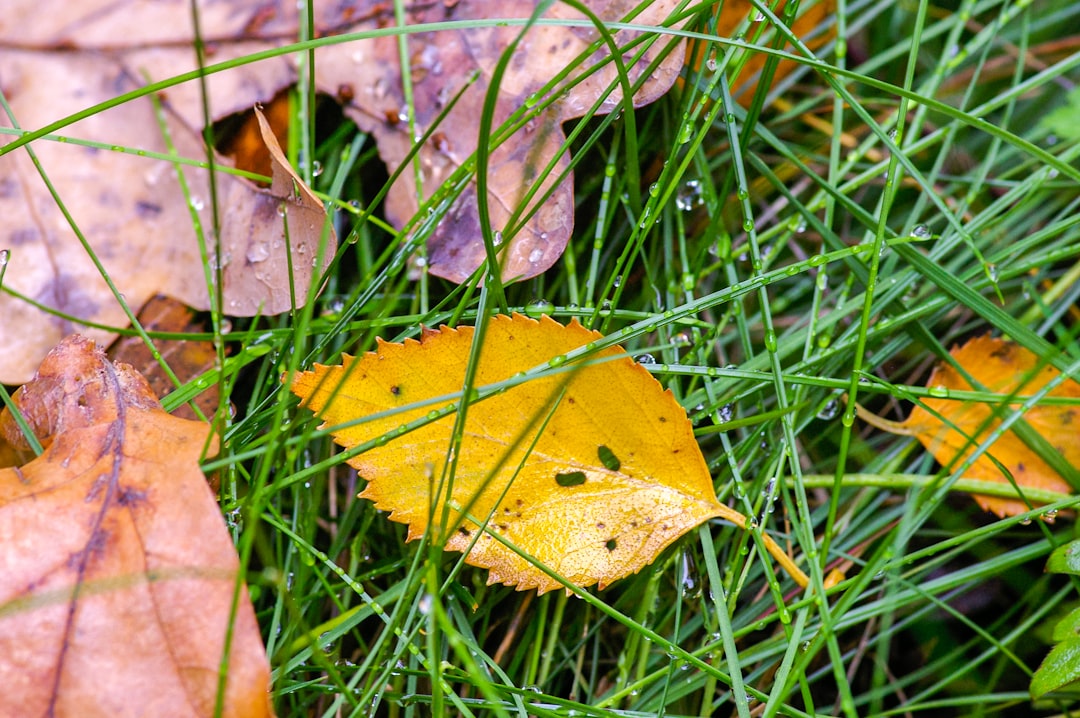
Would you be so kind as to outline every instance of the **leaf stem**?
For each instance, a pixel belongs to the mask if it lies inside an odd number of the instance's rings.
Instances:
[[[767,551],[801,588],[806,588],[809,583],[808,577],[795,563],[771,536],[761,531],[761,537]],[[720,517],[730,521],[741,528],[749,530],[750,528],[747,517],[735,510],[721,503],[718,512]]]

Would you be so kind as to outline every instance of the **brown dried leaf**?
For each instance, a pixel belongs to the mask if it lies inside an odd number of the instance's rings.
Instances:
[[[163,362],[170,368],[181,382],[186,382],[211,370],[215,364],[216,353],[212,342],[182,339],[158,339],[154,343]],[[128,336],[118,339],[106,352],[113,362],[129,364],[146,379],[154,395],[160,399],[177,388],[140,336]],[[190,333],[206,332],[210,329],[195,321],[194,312],[183,304],[164,296],[158,295],[150,299],[138,313],[140,325],[148,332]],[[193,400],[205,417],[212,417],[218,408],[218,384],[213,384]],[[183,404],[170,413],[180,418],[195,420],[200,419],[189,404]]]
[[[502,279],[527,279],[546,271],[562,254],[573,230],[573,181],[554,183],[570,166],[561,123],[585,114],[598,99],[605,98],[597,114],[604,114],[618,108],[622,95],[612,62],[578,84],[575,79],[609,57],[605,46],[600,47],[552,93],[557,99],[491,152],[488,174],[492,228],[503,232]],[[486,27],[407,35],[416,126],[426,131],[475,70],[480,74],[418,154],[423,191],[418,190],[413,171],[405,171],[387,199],[387,217],[400,228],[416,214],[419,198],[427,199],[475,152],[484,98],[500,55],[522,30],[517,26]],[[345,111],[362,129],[377,137],[380,154],[391,170],[396,169],[413,144],[402,83],[397,37],[385,36],[367,42],[333,46],[320,50],[315,79],[323,89],[348,100]],[[500,85],[494,116],[494,128],[527,104],[544,102],[536,94],[552,77],[577,61],[600,36],[593,29],[547,25],[531,27],[516,49]],[[474,184],[468,185],[427,240],[430,272],[458,283],[465,280],[485,261]],[[535,11],[535,0],[463,0],[455,3],[407,3],[408,24],[500,18],[527,18]],[[653,101],[669,89],[682,67],[683,46],[660,34],[638,62],[627,60],[630,83],[636,82],[651,62],[666,53],[634,96],[636,107]],[[586,3],[604,21],[621,20],[639,6],[628,0],[608,0]],[[648,3],[632,21],[639,25],[661,25],[677,5],[670,0]],[[556,3],[542,16],[546,19],[582,21],[586,17],[567,5]],[[512,213],[537,213],[515,233],[506,226]],[[544,173],[541,187],[524,207],[525,196],[548,163],[554,163],[553,171]],[[643,35],[623,30],[614,35],[622,47]]]
[[[22,468],[0,469],[0,675],[5,716],[213,716],[218,680],[239,566],[233,545],[197,462],[208,439],[208,426],[164,414],[145,381],[127,365],[112,365],[87,339],[72,336],[47,355],[34,380],[15,393],[16,403],[47,450]],[[242,589],[231,636],[224,716],[272,716],[268,695],[269,669],[252,608]],[[7,411],[0,415],[0,429],[13,444],[26,444]]]
[[[195,69],[190,7],[183,3],[121,3],[93,0],[72,5],[54,0],[15,0],[0,15],[0,78],[21,127],[37,128],[145,84]],[[136,307],[154,293],[165,293],[201,310],[209,306],[206,276],[186,202],[169,161],[41,139],[32,145],[51,181],[126,300]],[[79,320],[124,327],[126,318],[23,150],[6,154],[0,144],[0,209],[8,229],[0,244],[12,250],[7,286],[23,297],[0,297],[0,310],[9,320],[0,331],[0,381],[24,382],[48,347],[77,328],[105,343],[113,338],[105,331],[79,328]],[[552,184],[570,166],[560,123],[583,114],[602,97],[601,114],[619,106],[620,91],[611,62],[576,85],[579,69],[555,89],[554,100],[493,151],[487,173],[493,227],[503,232],[503,278],[528,278],[547,269],[564,251],[573,223],[572,183]],[[261,190],[236,177],[218,177],[222,252],[210,261],[224,264],[225,314],[280,313],[291,306],[280,206],[287,206],[297,301],[303,302],[324,233],[319,204],[279,157],[272,190]],[[519,27],[483,27],[406,35],[417,128],[426,129],[475,69],[480,74],[419,154],[421,190],[412,171],[405,171],[387,199],[387,216],[402,227],[415,215],[419,200],[428,198],[476,150],[477,122],[494,66]],[[346,114],[377,139],[382,158],[395,170],[412,145],[414,128],[400,118],[404,103],[397,38],[388,36],[320,48],[315,61],[317,87],[344,102]],[[555,74],[586,53],[585,70],[609,57],[594,29],[546,25],[531,28],[518,47],[499,88],[495,125],[523,106]],[[257,0],[231,0],[199,5],[203,36],[216,63],[295,39],[298,25],[295,4],[267,5]],[[484,261],[474,186],[469,184],[428,239],[431,272],[462,282]],[[271,99],[296,79],[292,61],[281,56],[206,77],[211,118],[218,119]],[[62,128],[63,136],[119,147],[168,152],[152,103],[141,97]],[[633,103],[650,102],[668,89],[681,69],[682,47],[667,36],[652,33],[627,54],[631,82],[650,69]],[[202,95],[196,82],[171,87],[161,99],[168,133],[180,157],[202,160]],[[535,0],[463,0],[452,3],[407,3],[407,24],[531,15]],[[317,35],[372,30],[395,22],[389,4],[365,0],[346,6],[319,4],[315,21]],[[203,227],[212,226],[207,172],[187,165],[182,170]],[[626,18],[639,8],[629,0],[597,0],[591,7],[605,22]],[[649,3],[632,20],[639,25],[661,25],[675,6],[674,0]],[[528,207],[520,207],[530,184],[549,162],[554,165]],[[544,14],[547,19],[583,20],[569,5],[556,4]],[[506,225],[517,210],[536,213],[517,230]],[[22,296],[73,317],[75,321],[40,311]],[[624,46],[643,36],[624,30],[614,36]],[[336,244],[331,235],[322,254],[328,260]],[[632,54],[648,47],[636,62]]]
[[[190,10],[182,4],[137,3],[133,4],[84,3],[51,8],[48,2],[24,2],[6,8],[0,19],[0,81],[20,126],[33,129],[144,85],[144,77],[160,80],[196,67],[190,44]],[[67,142],[40,140],[32,147],[63,202],[128,303],[136,308],[156,293],[164,293],[200,310],[209,308],[207,274],[191,220],[194,210],[206,231],[212,227],[207,171],[187,165],[182,168],[193,201],[188,205],[171,162]],[[7,319],[0,327],[0,381],[23,384],[51,346],[76,329],[106,344],[114,337],[107,331],[80,327],[78,319],[119,327],[127,325],[126,316],[67,222],[24,149],[0,156],[0,213],[5,219],[0,245],[12,252],[4,287],[76,319],[71,320],[42,311],[19,296],[0,295],[0,313]],[[323,235],[323,205],[300,185],[278,149],[274,188],[263,190],[244,180],[218,173],[217,183],[221,222],[221,257],[211,259],[224,265],[224,313],[235,315],[284,312],[291,307],[281,206],[287,207],[298,304],[304,302]],[[166,153],[168,149],[151,101],[141,97],[63,128],[63,136],[121,147]],[[257,71],[224,73],[209,79],[212,108],[222,116],[249,107],[293,81],[295,71],[286,60],[261,62]],[[179,157],[205,161],[198,85],[175,86],[161,99],[166,129]],[[215,61],[270,46],[254,43],[217,49]],[[236,21],[220,5],[204,8],[206,23]],[[331,232],[323,253],[328,262],[337,243]],[[14,138],[1,135],[0,153]],[[273,153],[277,142],[265,137]]]

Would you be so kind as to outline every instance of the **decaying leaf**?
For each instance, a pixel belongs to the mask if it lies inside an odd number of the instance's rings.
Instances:
[[[182,339],[159,339],[154,342],[162,361],[171,368],[180,382],[186,382],[212,369],[215,363],[216,353],[212,342]],[[161,398],[172,392],[176,387],[140,336],[128,336],[119,339],[109,348],[108,355],[112,361],[131,365],[146,380],[155,396]],[[148,332],[204,332],[209,329],[194,322],[192,310],[175,300],[159,295],[150,299],[138,314],[140,325]],[[212,417],[218,408],[218,385],[213,384],[193,400],[204,417]],[[187,419],[199,419],[190,404],[182,404],[172,414]]]
[[[879,428],[915,436],[940,463],[947,466],[959,466],[1001,423],[1001,410],[992,404],[929,397],[914,408],[906,421],[896,424],[860,414]],[[987,390],[1007,396],[1011,394],[1028,395],[1038,392],[1060,374],[1056,368],[1039,364],[1039,359],[1029,351],[1011,342],[982,335],[951,351],[951,356],[973,379]],[[1036,488],[1071,494],[1071,486],[1013,431],[1009,429],[976,459],[966,474],[969,478],[1009,483],[992,459],[999,461],[1009,472],[1020,488]],[[1080,443],[1077,439],[1080,406],[1045,405],[1032,408],[1022,418],[1073,466],[1080,466]],[[974,388],[963,375],[947,362],[935,367],[926,385],[942,392],[950,390],[970,391]],[[976,495],[976,500],[983,509],[1001,516],[1014,515],[1029,510],[1023,499],[1008,499]],[[1080,384],[1070,378],[1049,392],[1049,396],[1080,398]]]
[[[537,109],[512,136],[493,150],[487,174],[492,227],[503,235],[501,276],[506,280],[532,278],[550,267],[563,252],[572,232],[574,206],[572,181],[555,182],[570,166],[561,123],[583,115],[598,101],[600,115],[619,108],[622,96],[608,49],[594,28],[539,25],[530,28],[517,46],[499,88],[493,123],[496,127],[517,111],[535,104]],[[414,132],[428,129],[453,96],[467,86],[462,96],[419,153],[420,189],[414,171],[404,171],[387,203],[387,216],[400,227],[416,214],[419,198],[429,198],[475,151],[484,100],[501,54],[522,31],[519,25],[480,25],[476,27],[407,35],[413,116],[405,99],[396,37],[386,36],[369,42],[327,47],[316,65],[316,80],[329,91],[346,89],[346,112],[360,127],[376,136],[381,156],[392,170],[398,167],[413,143]],[[433,274],[461,283],[485,261],[474,186],[469,184],[428,239],[428,265]],[[625,54],[630,83],[643,81],[633,98],[634,105],[650,103],[668,90],[678,75],[683,58],[682,45],[667,36],[624,30],[614,33],[615,42],[624,47],[644,39]],[[409,25],[449,21],[481,21],[488,18],[528,18],[536,9],[536,0],[463,0],[451,3],[406,3]],[[627,0],[597,0],[585,3],[605,22],[630,17],[639,26],[661,26],[678,5],[670,0],[641,4]],[[586,16],[565,3],[554,3],[542,14],[545,21],[588,22]],[[584,55],[588,59],[546,96],[541,91],[545,84]],[[515,232],[507,225],[512,214],[536,212],[528,223]],[[475,83],[466,86],[472,72],[480,72]],[[545,109],[540,109],[550,97],[557,98]],[[527,202],[526,192],[537,191]]]
[[[46,451],[22,468],[0,469],[0,681],[3,685],[2,714],[16,716],[191,716],[213,716],[238,567],[237,557],[216,503],[197,464],[207,441],[208,426],[165,414],[143,379],[127,365],[112,365],[87,339],[72,336],[47,355],[34,380],[17,391],[15,400]],[[232,627],[223,716],[270,717],[268,664],[247,592],[242,590]],[[0,429],[12,444],[26,443],[9,413],[0,414]]]
[[[377,139],[381,155],[393,170],[460,89],[469,87],[418,155],[418,172],[405,171],[387,199],[386,213],[400,228],[413,218],[420,199],[429,197],[475,151],[482,101],[499,57],[521,26],[484,24],[484,18],[528,18],[536,7],[535,0],[463,0],[445,3],[405,2],[406,24],[476,20],[477,27],[405,35],[413,108],[406,107],[397,37],[388,36],[321,47],[315,57],[316,88],[340,100],[347,115]],[[62,128],[67,143],[42,139],[32,144],[48,177],[127,301],[135,308],[154,293],[164,293],[202,310],[208,307],[206,277],[190,218],[193,208],[205,229],[212,225],[207,171],[186,165],[181,170],[190,189],[190,207],[169,162],[107,148],[169,153],[151,101],[140,97]],[[570,164],[560,123],[583,114],[601,97],[600,113],[619,107],[621,95],[606,48],[589,26],[534,26],[518,46],[498,92],[495,124],[535,101],[535,114],[493,152],[487,174],[493,226],[504,236],[502,276],[523,279],[543,272],[560,256],[570,236],[573,218],[572,182],[551,184]],[[189,4],[90,0],[76,4],[13,0],[0,15],[0,80],[19,126],[33,130],[154,81],[196,69]],[[222,252],[212,260],[224,266],[225,314],[279,313],[291,306],[279,208],[287,207],[297,301],[303,301],[322,236],[321,217],[306,188],[283,165],[271,191],[218,173]],[[17,138],[2,134],[0,141],[0,208],[7,228],[0,245],[13,251],[7,288],[77,319],[124,327],[126,318],[64,218],[24,150],[4,151]],[[295,3],[267,4],[260,0],[199,2],[203,38],[215,63],[271,48],[299,37]],[[106,344],[112,337],[39,310],[20,297],[0,297],[0,313],[11,319],[0,330],[0,381],[24,383],[48,348],[76,328]],[[206,76],[211,118],[217,120],[268,101],[297,80],[292,56],[281,56]],[[484,261],[474,185],[468,185],[430,236],[428,262],[434,274],[460,282]],[[614,36],[626,49],[630,82],[642,81],[633,103],[647,103],[665,92],[679,72],[683,53],[670,36],[624,30]],[[181,158],[204,161],[202,96],[197,82],[187,82],[160,95],[167,132]],[[316,37],[368,31],[397,23],[392,6],[375,0],[314,4]],[[603,21],[630,19],[637,25],[661,25],[677,4],[670,0],[639,5],[628,0],[591,2]],[[518,231],[505,226],[549,161],[555,164],[522,216],[535,213]],[[557,99],[543,110],[545,98],[534,95],[582,52],[589,60],[551,93]],[[556,2],[544,17],[580,23],[586,16]],[[574,79],[601,62],[600,70],[573,87]],[[336,246],[331,236],[323,253],[328,259]],[[94,148],[69,139],[96,141]]]
[[[209,308],[208,274],[193,227],[193,212],[210,235],[212,212],[207,171],[187,165],[178,170],[168,161],[68,142],[38,141],[32,146],[49,180],[129,305],[137,308],[152,295],[162,292],[200,310]],[[8,320],[0,325],[0,382],[24,383],[49,348],[76,329],[106,344],[113,335],[45,312],[21,297],[25,297],[77,319],[113,326],[126,326],[127,317],[77,238],[25,150],[4,154],[0,145],[0,213],[5,221],[0,244],[11,251],[4,288],[21,296],[0,295],[0,313]],[[191,45],[148,49],[141,41],[149,34],[182,33],[191,23],[179,16],[164,27],[146,16],[157,4],[135,3],[131,19],[116,17],[103,52],[92,22],[71,37],[64,34],[78,26],[68,9],[51,12],[32,2],[21,21],[18,7],[0,17],[0,78],[18,124],[32,129],[143,85],[145,75],[157,80],[193,67]],[[332,232],[324,238],[325,211],[288,165],[270,132],[263,137],[274,158],[273,185],[269,190],[219,172],[217,179],[221,251],[216,257],[209,239],[210,265],[222,264],[225,314],[283,313],[292,306],[287,254],[292,253],[296,302],[304,302],[322,242],[325,265],[336,247]],[[169,150],[150,99],[143,97],[77,122],[63,130],[66,136],[113,146],[165,153]],[[204,161],[197,87],[174,88],[162,101],[166,131],[180,157]],[[34,52],[25,27],[46,28],[44,17],[63,23],[49,40],[64,46],[64,52]],[[262,82],[288,84],[292,71],[286,62],[261,64]],[[213,98],[220,99],[233,88],[219,78]],[[256,99],[248,88],[237,96],[247,109]],[[235,97],[216,105],[227,113],[238,110]],[[115,49],[117,37],[137,46],[126,53]],[[182,172],[189,189],[190,204],[178,184],[177,171]],[[189,15],[188,8],[170,4],[180,16]],[[8,145],[15,137],[0,134],[0,144]],[[289,247],[284,243],[287,216]],[[4,114],[0,124],[11,124]]]
[[[349,460],[368,484],[362,494],[396,521],[408,524],[410,541],[428,533],[448,549],[469,553],[466,562],[490,570],[489,581],[546,592],[563,586],[534,565],[539,561],[576,586],[605,585],[640,570],[685,532],[709,518],[722,517],[745,527],[745,517],[716,501],[711,478],[684,410],[658,382],[617,346],[590,353],[588,361],[541,373],[469,406],[454,469],[446,467],[456,415],[445,396],[461,392],[474,333],[473,327],[443,328],[402,344],[380,342],[378,351],[296,376],[292,389],[325,423],[341,446],[352,447],[373,441],[379,444]],[[564,355],[602,337],[573,321],[566,327],[546,317],[538,321],[517,314],[489,320],[476,376],[478,390],[539,367],[560,367]],[[767,536],[768,548],[804,586],[805,577]],[[449,503],[432,493],[451,483]],[[507,540],[532,559],[524,558],[501,542]],[[419,421],[423,425],[402,432],[400,427]],[[362,423],[342,427],[362,417],[372,417]],[[448,521],[440,523],[445,505]]]

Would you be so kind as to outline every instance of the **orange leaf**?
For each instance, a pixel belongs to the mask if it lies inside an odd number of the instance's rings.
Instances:
[[[467,563],[490,569],[489,581],[546,592],[563,586],[533,565],[538,560],[576,586],[605,585],[640,570],[684,533],[709,518],[722,516],[744,527],[745,518],[717,502],[710,476],[683,409],[669,392],[619,347],[602,349],[564,371],[547,371],[469,406],[452,485],[449,520],[445,526],[429,526],[429,516],[441,519],[442,506],[431,496],[443,477],[455,419],[453,411],[400,436],[398,428],[450,405],[448,397],[420,406],[416,404],[462,390],[474,331],[472,327],[442,328],[401,344],[380,342],[377,352],[299,375],[291,389],[330,427],[337,443],[349,448],[374,440],[382,443],[349,461],[369,483],[361,495],[391,513],[390,519],[408,524],[410,541],[429,531],[449,549],[468,553]],[[602,337],[573,321],[566,327],[545,316],[539,321],[516,315],[493,317],[488,324],[476,377],[477,389],[559,361],[552,360]],[[533,559],[525,559],[490,534],[507,540]],[[365,422],[344,428],[341,424],[382,412]],[[479,531],[478,522],[487,521],[487,531]]]
[[[239,563],[219,510],[197,464],[209,435],[207,425],[166,415],[141,376],[124,364],[112,365],[86,338],[70,337],[48,354],[33,380],[14,395],[18,405],[46,451],[22,468],[0,469],[0,679],[4,716],[213,716],[226,635],[232,630],[223,716],[270,717],[268,664],[252,608],[243,590],[231,627],[229,622]],[[0,428],[12,444],[25,443],[8,411],[0,415]]]
[[[924,408],[917,406],[902,425],[904,432],[916,436],[942,465],[959,466],[1001,423],[992,404],[933,398],[926,398]],[[1034,354],[1011,342],[982,335],[951,351],[952,358],[987,390],[1001,394],[1032,395],[1059,376],[1059,371],[1047,365],[1035,371],[1040,362]],[[1010,429],[977,458],[965,475],[971,478],[1007,483],[1006,478],[990,457],[994,457],[1006,467],[1020,487],[1044,489],[1061,493],[1072,493],[1070,485],[1018,436]],[[1080,466],[1080,444],[1077,440],[1077,423],[1080,419],[1080,408],[1069,406],[1037,406],[1026,412],[1022,418],[1074,466]],[[971,384],[951,365],[943,363],[935,368],[926,385],[951,390],[973,390]],[[1013,515],[1029,510],[1024,500],[974,496],[981,507],[1000,516]],[[1049,396],[1080,398],[1080,383],[1068,380],[1049,392]],[[949,420],[945,424],[934,412]]]

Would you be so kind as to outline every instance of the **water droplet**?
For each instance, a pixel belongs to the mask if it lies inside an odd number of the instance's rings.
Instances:
[[[532,93],[525,98],[524,102],[524,106],[528,108],[534,107],[538,102],[540,98],[537,93]]]
[[[644,354],[638,355],[636,359],[639,364],[655,364],[656,361],[653,355],[646,353]]]
[[[528,261],[533,264],[540,262],[543,257],[543,251],[538,248],[534,248],[530,253],[528,257]]]
[[[717,61],[715,57],[709,57],[706,61],[706,65],[707,69],[711,72],[716,72],[718,65]]]
[[[277,205],[276,211],[279,217],[285,217],[287,212],[287,208],[286,203],[282,202]]]
[[[690,272],[686,272],[682,274],[681,281],[682,287],[684,291],[689,292],[693,291],[696,286],[696,275]]]
[[[831,399],[825,403],[817,413],[817,418],[828,421],[834,420],[840,412],[840,402],[835,399]]]
[[[688,143],[693,138],[694,132],[694,126],[684,119],[684,124],[681,126],[678,140],[680,144]]]
[[[548,362],[548,365],[553,368],[558,367],[564,364],[566,360],[566,356],[560,355],[551,358]]]
[[[687,180],[680,188],[676,195],[675,200],[676,208],[682,211],[690,211],[704,203],[701,184],[699,180]]]
[[[734,405],[730,403],[722,405],[716,412],[715,417],[715,423],[722,424],[730,422],[734,417]]]
[[[493,234],[493,245],[496,247],[501,246],[503,242],[503,233],[497,229]]]
[[[935,386],[928,388],[928,394],[933,397],[941,398],[945,398],[949,396],[949,392],[948,388],[942,385],[935,385]]]
[[[751,218],[746,218],[743,223],[743,229],[747,232],[752,232],[756,226]]]
[[[616,275],[616,276],[613,281],[613,287],[618,289],[621,285],[622,281],[622,275]]]
[[[658,183],[654,182],[649,186],[649,192],[650,196],[654,197],[658,196],[660,191],[660,187]]]
[[[599,314],[602,316],[607,316],[611,314],[612,308],[612,303],[608,300],[604,300],[600,307]]]
[[[764,344],[767,351],[774,352],[777,350],[777,338],[775,332],[769,329],[764,336]]]
[[[222,318],[220,322],[220,334],[225,335],[230,334],[233,328],[231,320],[227,318]]]
[[[257,263],[265,261],[270,255],[270,251],[268,243],[262,240],[258,240],[248,247],[246,255],[248,262]]]
[[[1031,524],[1032,523],[1032,519],[1030,518],[1026,518],[1020,521],[1019,520],[1019,524],[1023,526],[1027,526]]]
[[[931,237],[931,233],[927,225],[921,223],[914,226],[911,231],[910,236],[919,239],[927,239]]]
[[[549,315],[555,311],[555,304],[545,299],[538,298],[526,305],[525,310],[526,315],[534,318],[538,318],[546,314]]]
[[[312,177],[318,177],[323,173],[324,169],[321,163],[316,159],[312,164]]]
[[[749,195],[747,188],[739,188],[737,192],[737,196],[739,200],[744,200],[748,199]]]
[[[997,283],[999,276],[998,269],[996,264],[991,263],[987,265],[987,273],[989,278],[992,282]]]
[[[9,261],[10,257],[10,252],[8,249],[0,250],[0,267],[6,267]]]
[[[419,612],[423,615],[429,615],[433,606],[433,598],[431,594],[425,593],[420,598],[417,605]]]
[[[205,205],[203,200],[200,198],[193,195],[190,199],[190,205],[194,210],[198,212],[203,210]]]

